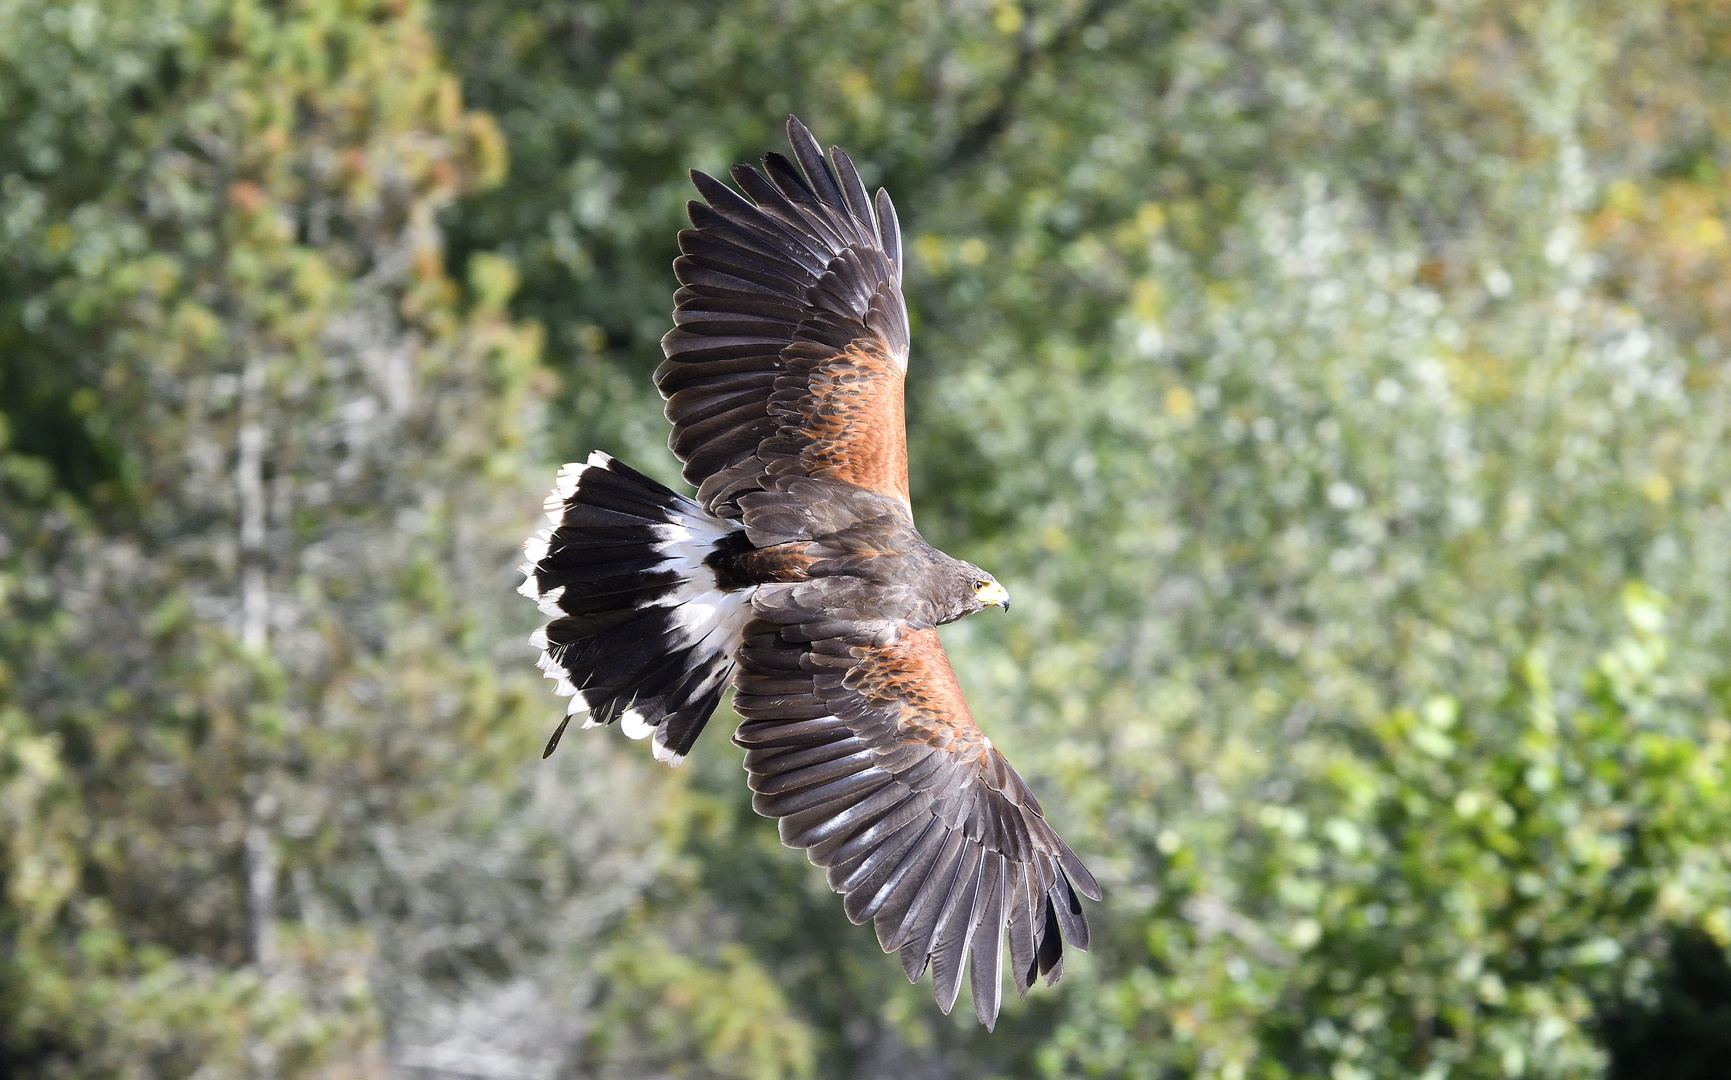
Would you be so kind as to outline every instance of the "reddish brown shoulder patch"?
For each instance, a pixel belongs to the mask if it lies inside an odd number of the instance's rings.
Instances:
[[[909,503],[903,370],[881,341],[861,339],[817,367],[810,376],[808,397],[799,404],[802,432],[812,441],[800,455],[808,475],[832,477]]]
[[[974,721],[935,629],[907,631],[893,644],[860,648],[858,691],[865,697],[886,703],[903,705],[897,734],[905,741],[923,742],[963,758],[978,758],[983,762],[992,745]]]

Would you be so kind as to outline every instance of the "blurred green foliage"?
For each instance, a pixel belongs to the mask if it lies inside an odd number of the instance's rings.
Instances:
[[[361,883],[380,827],[412,818],[528,749],[509,720],[520,697],[487,662],[492,631],[458,567],[501,546],[468,531],[515,525],[519,512],[488,489],[518,475],[537,337],[510,322],[482,258],[471,303],[445,275],[432,211],[465,188],[497,180],[503,152],[491,122],[466,110],[420,19],[379,4],[191,3],[11,4],[0,10],[5,377],[7,518],[0,575],[7,639],[0,680],[0,777],[6,792],[0,923],[0,1070],[10,1075],[128,1076],[376,1071],[381,1031],[368,974],[379,903]]]
[[[1731,13],[1719,3],[998,0],[955,2],[504,0],[482,4],[323,0],[0,0],[0,1071],[29,1076],[331,1075],[1257,1078],[1713,1076],[1723,1059],[1731,917],[1731,566],[1726,339],[1731,333]],[[909,399],[916,516],[933,542],[992,569],[1017,597],[1014,618],[966,620],[945,636],[975,711],[1106,885],[1094,949],[985,1033],[937,1014],[746,801],[735,749],[713,737],[673,774],[600,732],[532,761],[556,706],[533,682],[508,564],[551,465],[600,447],[672,479],[651,371],[667,321],[686,177],[777,148],[791,110],[893,192],[906,233],[914,350]]]

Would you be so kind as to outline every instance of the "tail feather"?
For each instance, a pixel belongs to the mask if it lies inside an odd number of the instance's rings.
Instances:
[[[572,714],[588,712],[585,728],[617,722],[630,738],[651,737],[656,758],[676,764],[689,751],[731,680],[734,653],[749,611],[750,589],[726,591],[705,559],[740,526],[709,516],[701,506],[597,451],[585,464],[564,465],[545,504],[550,525],[525,543],[524,582],[519,591],[536,602],[551,620],[531,637],[530,644],[543,652],[538,664],[572,705],[547,747],[550,754]]]

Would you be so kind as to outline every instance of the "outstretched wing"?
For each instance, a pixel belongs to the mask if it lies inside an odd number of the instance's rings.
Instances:
[[[739,495],[761,488],[769,475],[795,474],[841,480],[908,503],[903,383],[910,338],[902,294],[899,224],[886,191],[869,200],[853,163],[836,147],[827,160],[809,130],[790,116],[787,129],[798,167],[777,153],[766,156],[763,170],[738,165],[730,173],[749,200],[708,175],[693,171],[692,179],[707,203],[688,203],[693,229],[681,232],[674,329],[661,342],[667,358],[654,375],[673,428],[670,444],[707,510],[720,517],[740,517]]]
[[[872,920],[884,951],[899,950],[907,976],[916,982],[930,963],[936,999],[946,1014],[954,1004],[969,957],[975,1014],[989,1030],[998,1014],[1005,936],[1015,985],[1022,995],[1040,973],[1054,983],[1061,974],[1063,938],[1085,950],[1089,931],[1075,889],[1098,901],[1099,887],[1079,859],[1046,822],[1030,789],[974,723],[935,630],[903,630],[890,641],[861,627],[855,632],[807,641],[800,624],[780,625],[759,619],[747,626],[736,675],[735,709],[745,718],[734,739],[744,747],[756,811],[779,818],[780,837],[827,870],[829,885],[845,895],[845,912],[855,924]]]

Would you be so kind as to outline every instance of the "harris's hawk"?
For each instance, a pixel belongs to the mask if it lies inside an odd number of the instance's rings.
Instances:
[[[936,1002],[948,1013],[969,963],[976,1016],[990,1029],[999,1011],[1004,939],[1017,991],[1061,975],[1063,942],[1086,949],[1089,930],[1077,893],[1099,900],[1097,882],[1045,819],[1035,796],[973,720],[935,628],[990,606],[1009,607],[1008,593],[989,573],[929,546],[914,526],[909,499],[903,395],[909,348],[898,218],[886,192],[869,197],[851,161],[837,148],[826,157],[805,126],[789,118],[794,162],[776,153],[730,173],[743,194],[698,171],[691,176],[704,201],[688,204],[693,229],[681,232],[674,327],[662,340],[666,359],[654,375],[694,499],[674,492],[601,453],[561,469],[546,504],[550,525],[526,543],[524,592],[551,618],[532,638],[543,669],[572,704],[547,747],[551,754],[572,714],[587,713],[584,727],[619,722],[629,737],[650,739],[657,759],[679,763],[731,683],[755,810],[779,820],[780,837],[824,869],[852,922],[872,921],[883,949],[898,951],[911,981],[931,966]]]

